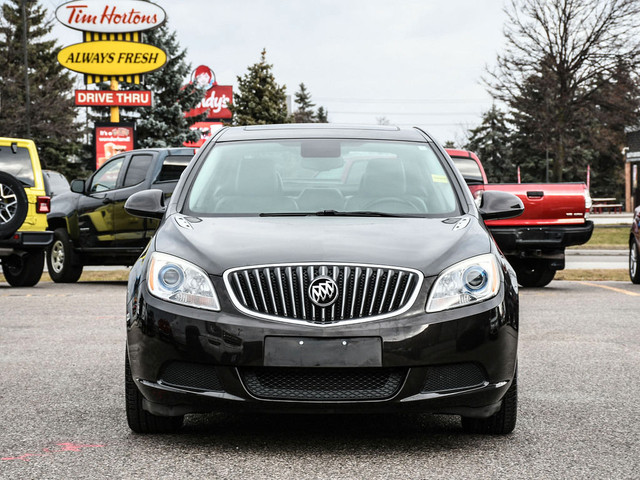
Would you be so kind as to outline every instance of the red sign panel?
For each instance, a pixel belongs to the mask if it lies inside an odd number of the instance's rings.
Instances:
[[[152,91],[118,91],[84,90],[75,90],[75,106],[118,106],[139,107],[152,106]]]
[[[121,152],[133,150],[135,142],[135,128],[133,124],[97,124],[95,128],[95,141],[96,169],[100,168],[101,165],[113,156]]]
[[[207,119],[228,119],[232,118],[232,114],[228,107],[232,102],[233,95],[232,92],[232,86],[225,86],[215,85],[208,90],[203,100],[193,109],[185,114],[186,117],[195,116],[207,112]]]
[[[197,122],[190,126],[190,130],[198,130],[200,134],[200,139],[196,142],[185,142],[182,144],[186,147],[191,147],[198,148],[204,144],[210,137],[214,135],[216,131],[217,131],[223,127],[223,123],[219,122]]]

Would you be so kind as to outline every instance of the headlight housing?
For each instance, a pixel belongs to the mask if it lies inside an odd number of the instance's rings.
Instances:
[[[147,278],[147,285],[150,293],[158,298],[175,303],[208,310],[219,311],[220,307],[217,295],[209,277],[201,268],[187,261],[174,256],[154,251],[151,256]]]
[[[431,290],[427,303],[426,312],[431,313],[469,305],[490,299],[498,293],[502,279],[502,275],[495,255],[487,254],[468,259],[452,266],[443,271],[436,280]]]

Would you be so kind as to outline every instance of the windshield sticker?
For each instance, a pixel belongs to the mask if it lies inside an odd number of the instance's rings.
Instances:
[[[432,174],[432,179],[434,183],[449,183],[447,177],[444,175],[436,174]]]

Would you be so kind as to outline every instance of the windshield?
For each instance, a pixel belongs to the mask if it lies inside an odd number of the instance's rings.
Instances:
[[[33,187],[35,186],[34,177],[30,154],[28,148],[13,146],[4,146],[0,146],[0,171],[8,173],[14,176],[26,186]]]
[[[209,152],[194,181],[186,203],[189,213],[198,215],[219,214],[304,214],[373,212],[381,214],[450,216],[460,213],[455,193],[448,176],[434,151],[427,143],[322,139],[282,141],[248,141],[217,145]]]

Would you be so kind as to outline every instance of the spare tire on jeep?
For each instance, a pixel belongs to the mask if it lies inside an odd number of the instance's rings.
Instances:
[[[22,225],[27,215],[28,207],[28,200],[24,189],[21,183],[13,176],[5,172],[0,172],[0,239],[4,239],[9,237],[15,233]]]

